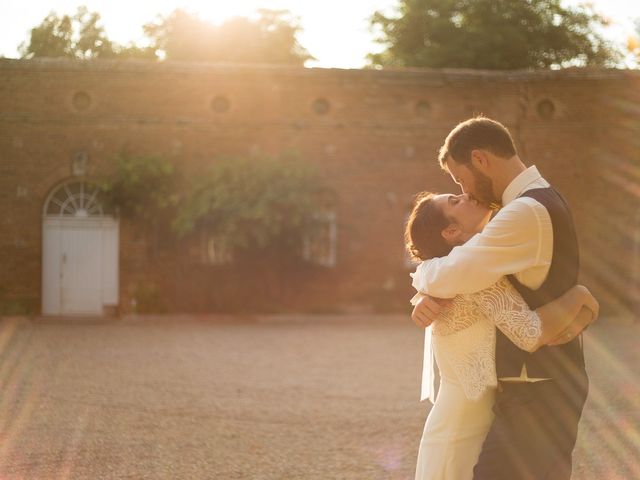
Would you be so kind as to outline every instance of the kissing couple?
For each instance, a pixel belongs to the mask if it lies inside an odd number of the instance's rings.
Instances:
[[[425,424],[417,458],[416,480],[570,480],[572,467],[572,453],[589,384],[585,366],[581,332],[598,317],[599,304],[585,287],[577,284],[579,269],[578,241],[570,209],[564,198],[541,175],[535,166],[526,167],[518,154],[509,130],[497,121],[478,116],[459,124],[449,134],[439,152],[439,164],[463,190],[461,195],[421,193],[417,197],[405,231],[406,248],[414,259],[421,261],[412,275],[415,290],[412,320],[426,331],[421,400],[428,398],[434,403]],[[440,379],[436,386],[436,369]]]

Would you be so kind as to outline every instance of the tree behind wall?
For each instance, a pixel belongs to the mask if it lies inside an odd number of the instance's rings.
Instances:
[[[430,67],[437,68],[512,69],[540,68],[595,65],[600,66],[612,65],[621,58],[619,52],[602,38],[598,30],[606,25],[606,20],[588,7],[564,8],[559,0],[400,0],[397,16],[388,16],[378,11],[371,17],[371,25],[381,33],[377,41],[387,47],[382,53],[368,55],[372,66]]]
[[[179,9],[165,17],[160,17],[154,22],[144,25],[147,47],[141,47],[134,44],[120,45],[111,41],[102,25],[99,12],[91,12],[85,7],[79,7],[74,15],[59,15],[54,12],[49,13],[40,24],[31,29],[28,40],[20,45],[19,50],[22,58],[61,57],[85,60],[103,58],[134,58],[156,60],[159,56],[169,60],[223,62],[287,64],[302,65],[307,60],[313,58],[299,42],[297,37],[300,31],[297,20],[286,11],[260,9],[256,18],[235,17],[217,26],[201,19],[195,15]]]
[[[296,19],[285,10],[259,10],[257,19],[238,17],[230,19],[219,25],[215,25],[183,10],[178,9],[168,16],[159,18],[156,22],[145,25],[145,33],[155,47],[169,60],[258,63],[295,64],[301,65],[307,60],[312,58],[296,39],[300,29]]]
[[[150,47],[139,47],[132,44],[125,46],[113,43],[108,37],[101,23],[101,15],[97,12],[90,12],[86,7],[80,6],[74,15],[60,15],[51,11],[40,24],[31,29],[28,41],[22,43],[19,47],[19,51],[23,58],[54,57],[63,57],[77,59],[116,58],[139,58],[156,59],[155,49]]]

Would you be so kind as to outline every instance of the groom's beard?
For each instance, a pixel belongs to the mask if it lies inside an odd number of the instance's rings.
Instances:
[[[473,196],[480,203],[490,208],[494,208],[495,205],[499,205],[503,201],[495,196],[494,192],[492,179],[481,172],[472,165],[469,165],[469,169],[471,170],[474,177],[475,188],[475,192]]]

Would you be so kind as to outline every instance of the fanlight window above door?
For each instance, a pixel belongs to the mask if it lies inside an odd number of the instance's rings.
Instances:
[[[44,214],[50,216],[81,217],[101,216],[104,215],[103,209],[100,200],[100,190],[97,185],[87,182],[74,180],[60,185],[53,190],[45,203]]]

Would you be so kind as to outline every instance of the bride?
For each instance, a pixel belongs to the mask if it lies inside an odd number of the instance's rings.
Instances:
[[[598,303],[584,286],[576,285],[561,297],[532,312],[523,299],[505,277],[485,290],[471,294],[459,295],[450,301],[434,324],[425,330],[425,350],[421,401],[428,397],[434,404],[427,418],[419,448],[415,480],[470,480],[484,440],[493,420],[492,410],[497,384],[495,364],[496,327],[521,349],[532,352],[544,345],[558,344],[564,330],[575,321],[586,325],[598,316]],[[424,192],[419,194],[406,226],[405,237],[407,249],[413,258],[419,261],[447,255],[455,245],[462,244],[481,231],[490,219],[492,211],[465,195],[440,195]],[[424,283],[419,265],[416,272],[412,274],[414,287],[418,292],[411,301],[414,305],[421,296]],[[435,359],[440,375],[439,391],[435,396],[432,354]]]

